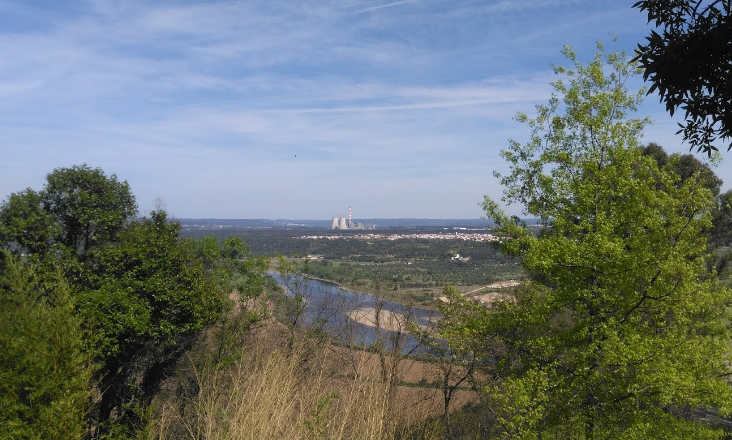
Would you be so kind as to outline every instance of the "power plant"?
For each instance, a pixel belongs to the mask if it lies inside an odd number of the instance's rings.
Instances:
[[[344,217],[332,217],[331,229],[352,230],[367,229],[362,223],[354,223],[352,220],[352,213],[351,208],[349,205],[348,214],[348,218]]]

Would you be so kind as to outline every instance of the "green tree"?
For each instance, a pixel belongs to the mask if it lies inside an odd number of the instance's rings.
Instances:
[[[265,279],[263,275],[267,267],[267,259],[265,255],[255,258],[249,256],[249,249],[240,237],[233,236],[224,238],[220,243],[215,236],[207,236],[191,242],[194,254],[202,263],[206,276],[218,284],[220,290],[229,292],[236,291],[240,296],[245,298],[258,296],[264,287]]]
[[[165,211],[153,211],[150,217],[131,224],[118,234],[119,244],[94,249],[89,259],[89,289],[78,294],[78,307],[95,334],[96,354],[100,364],[99,387],[102,394],[98,407],[97,421],[104,433],[108,427],[104,425],[112,420],[116,425],[128,427],[131,432],[140,427],[139,409],[148,403],[162,381],[203,328],[214,321],[224,309],[226,294],[216,285],[216,281],[205,275],[203,261],[195,256],[192,242],[179,239],[180,224],[168,222]]]
[[[45,187],[39,193],[29,189],[11,195],[0,207],[0,244],[20,250],[42,255],[55,245],[65,246],[68,251],[83,260],[91,248],[113,241],[116,235],[137,212],[135,200],[126,181],[119,182],[114,174],[108,177],[101,169],[82,165],[69,168],[58,168],[47,175]]]
[[[128,218],[135,216],[137,212],[136,202],[126,181],[119,182],[114,174],[108,177],[100,168],[91,168],[85,165],[56,169],[47,176],[47,182],[42,193],[44,210],[53,216],[61,227],[61,234],[57,237],[58,241],[84,258],[89,250],[94,246],[102,244],[113,239],[124,226]]]
[[[730,206],[732,199],[732,190],[720,195],[720,191],[723,181],[713,171],[711,167],[690,154],[681,155],[675,154],[669,156],[662,147],[654,143],[650,143],[642,148],[643,154],[654,158],[660,168],[668,164],[668,168],[678,174],[680,179],[677,185],[682,184],[689,179],[697,179],[701,185],[710,190],[714,197],[714,206],[712,212],[712,229],[709,233],[709,243],[712,248],[717,248],[732,243],[732,210]]]
[[[447,285],[443,288],[442,295],[447,298],[446,302],[440,305],[439,310],[443,315],[443,319],[437,320],[432,328],[428,327],[421,327],[408,321],[405,323],[409,332],[417,336],[419,341],[428,349],[422,355],[434,367],[435,381],[439,388],[443,398],[442,418],[445,439],[461,438],[456,430],[468,428],[468,426],[458,427],[453,421],[451,406],[457,391],[463,386],[476,384],[474,375],[476,370],[483,361],[480,357],[476,356],[476,347],[480,347],[479,342],[470,338],[461,338],[459,334],[453,333],[454,328],[453,323],[459,322],[466,323],[465,318],[474,314],[473,310],[477,308],[483,310],[482,306],[469,300],[452,286]]]
[[[713,221],[714,227],[709,241],[716,246],[732,246],[732,190],[730,190],[721,194],[716,198],[717,202],[714,210],[713,211]]]
[[[716,203],[712,213],[713,217],[713,227],[709,239],[710,245],[713,249],[715,258],[712,266],[714,271],[718,273],[719,277],[729,285],[732,279],[732,189],[715,197]]]
[[[198,243],[180,238],[180,224],[168,221],[165,211],[155,211],[140,221],[129,221],[136,212],[134,199],[126,182],[119,182],[115,176],[107,177],[102,170],[82,166],[60,168],[48,175],[44,189],[37,193],[30,189],[11,195],[0,207],[0,246],[28,254],[20,265],[34,263],[33,274],[43,283],[55,280],[60,270],[74,307],[63,310],[86,330],[85,354],[97,364],[93,405],[89,412],[89,435],[94,438],[118,438],[135,432],[144,422],[140,415],[164,379],[202,330],[222,317],[222,313],[245,302],[246,298],[234,296],[235,291],[248,298],[262,293],[264,260],[245,258],[247,250],[239,238],[226,239],[221,245],[214,239],[205,239]],[[31,324],[33,310],[25,307],[12,317],[19,322],[26,313]],[[17,349],[34,341],[22,338],[14,342]],[[14,260],[7,251],[0,255],[0,263]],[[23,289],[23,285],[8,281],[12,289]],[[246,326],[255,318],[247,314]]]
[[[645,44],[638,44],[636,59],[644,69],[644,79],[652,83],[649,93],[657,91],[671,116],[679,108],[685,112],[685,125],[679,124],[686,140],[692,147],[709,154],[718,148],[712,144],[718,139],[726,143],[732,138],[732,40],[732,0],[643,0],[635,3],[633,7],[647,12],[648,22],[654,22],[661,32],[652,31]]]
[[[723,180],[716,175],[708,164],[703,163],[691,154],[686,154],[682,155],[671,155],[671,167],[680,177],[682,182],[688,179],[693,178],[699,179],[701,184],[705,187],[710,190],[713,196],[717,196],[719,194]]]
[[[231,300],[224,304],[225,311],[210,328],[209,336],[216,348],[212,357],[203,359],[213,365],[223,365],[232,362],[242,354],[241,349],[245,339],[250,335],[250,330],[271,316],[270,306],[264,301],[260,301],[260,295],[267,289],[266,284],[275,280],[265,275],[269,261],[267,256],[253,257],[249,255],[249,250],[240,237],[226,237],[220,244],[213,235],[198,240],[191,241],[194,254],[202,262],[204,274],[220,292],[228,293]]]
[[[495,220],[504,251],[523,257],[522,263],[531,279],[513,301],[504,301],[462,324],[456,323],[452,333],[490,341],[495,362],[485,362],[496,381],[487,386],[507,438],[539,438],[544,434],[566,438],[716,438],[720,433],[684,413],[697,407],[715,407],[727,413],[732,407],[732,392],[724,377],[729,374],[729,331],[724,324],[732,295],[712,276],[705,276],[706,239],[702,231],[710,227],[712,194],[697,178],[684,181],[667,165],[661,168],[652,157],[643,155],[638,140],[647,120],[628,117],[642,97],[625,89],[628,77],[636,72],[621,54],[601,50],[587,66],[579,63],[570,48],[563,52],[573,64],[572,68],[554,67],[560,78],[552,84],[556,92],[547,105],[538,105],[535,119],[519,113],[518,120],[528,125],[531,135],[526,145],[512,141],[502,155],[510,163],[511,173],[498,176],[505,188],[503,201],[522,204],[525,214],[539,217],[547,229],[537,236],[515,218],[509,218],[487,197],[484,206],[489,218]]]
[[[13,193],[0,206],[0,245],[4,244],[18,251],[26,251],[33,254],[44,253],[49,250],[55,239],[60,233],[60,227],[52,215],[44,210],[42,204],[43,196],[29,188],[18,193]]]
[[[656,143],[652,142],[642,147],[641,146],[643,154],[649,156],[653,157],[656,161],[659,167],[663,167],[667,164],[669,160],[669,156],[663,147]]]
[[[59,270],[49,276],[22,262],[5,251],[0,251],[5,257],[0,268],[0,438],[13,439],[68,439],[81,438],[85,431],[85,416],[91,392],[90,382],[92,371],[91,357],[84,351],[85,339],[81,329],[81,320],[74,312],[74,306],[68,286]]]

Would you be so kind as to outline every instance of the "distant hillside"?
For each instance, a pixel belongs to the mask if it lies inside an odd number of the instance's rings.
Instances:
[[[331,220],[322,220],[254,219],[177,219],[186,230],[209,230],[232,229],[258,229],[269,228],[290,229],[294,228],[317,229],[329,229],[331,225]],[[429,227],[484,228],[491,225],[491,221],[484,219],[377,219],[354,219],[354,221],[362,224],[367,228],[375,227],[379,229],[386,228]]]

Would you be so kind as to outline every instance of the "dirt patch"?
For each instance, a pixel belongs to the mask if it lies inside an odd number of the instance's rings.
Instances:
[[[361,307],[348,313],[347,316],[354,321],[360,324],[372,327],[377,327],[377,320],[379,327],[385,330],[399,332],[408,332],[407,319],[403,314],[386,310],[382,310],[377,314],[377,309],[372,307]],[[425,326],[415,324],[422,328]]]
[[[487,285],[486,288],[501,288],[514,287],[519,285],[522,283],[519,281],[500,281],[502,282],[498,282]]]
[[[485,305],[491,305],[499,301],[510,301],[514,302],[517,300],[514,296],[506,294],[496,292],[493,292],[478,296],[473,297]]]

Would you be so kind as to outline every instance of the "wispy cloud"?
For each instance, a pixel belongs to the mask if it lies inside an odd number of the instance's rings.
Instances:
[[[362,13],[374,11],[382,9],[391,8],[396,6],[400,6],[405,4],[416,3],[418,0],[404,0],[400,1],[379,4],[374,6],[371,6],[358,10],[357,13]]]
[[[54,168],[85,162],[129,180],[142,206],[160,195],[175,214],[188,217],[328,217],[345,204],[362,207],[362,216],[478,217],[482,193],[499,194],[490,172],[503,166],[498,154],[509,138],[526,138],[525,129],[511,120],[516,111],[531,112],[535,103],[545,102],[550,93],[550,61],[556,61],[562,44],[574,45],[581,53],[590,53],[608,29],[620,33],[619,44],[632,49],[646,25],[640,15],[634,28],[630,7],[610,0],[420,1],[387,1],[331,0],[140,2],[130,0],[30,3],[0,1],[0,11],[5,19],[0,28],[0,198],[27,186],[40,187],[44,176]],[[652,134],[670,148],[675,147],[659,125]]]

